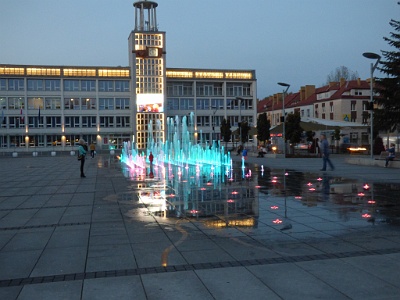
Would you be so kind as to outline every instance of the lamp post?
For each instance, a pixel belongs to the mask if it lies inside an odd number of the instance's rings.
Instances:
[[[282,116],[281,120],[283,124],[283,129],[282,136],[284,144],[283,150],[284,158],[286,157],[286,148],[285,131],[285,95],[287,92],[290,86],[289,84],[281,82],[278,82],[278,86],[279,85],[287,88],[284,91],[283,89],[282,104]]]
[[[370,151],[371,159],[373,159],[374,158],[373,153],[373,106],[373,74],[377,66],[380,61],[381,56],[377,54],[369,52],[365,52],[364,54],[363,52],[363,56],[369,59],[374,59],[376,60],[375,64],[371,62],[371,66],[370,73],[371,71],[370,86],[370,104],[369,102],[370,118],[371,122],[370,129]]]
[[[239,125],[240,123],[239,128],[239,139],[241,145],[242,143],[242,119],[241,110],[242,102],[244,99],[240,97],[236,97],[236,100],[240,101],[239,102]]]

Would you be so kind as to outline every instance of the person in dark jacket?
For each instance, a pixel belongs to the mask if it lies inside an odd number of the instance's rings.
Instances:
[[[395,156],[395,144],[393,143],[391,143],[390,146],[391,147],[386,150],[388,153],[388,157],[387,155],[386,160],[385,167],[387,167],[389,162],[390,161],[394,160]]]
[[[330,162],[329,154],[330,156],[329,144],[326,138],[326,136],[325,134],[321,134],[320,139],[320,147],[323,160],[323,166],[321,170],[322,171],[326,171],[326,166],[328,163],[331,169],[332,170],[334,170],[335,169],[331,161]]]
[[[82,178],[86,177],[84,173],[84,167],[86,156],[88,149],[85,140],[81,139],[79,141],[78,156],[79,161],[80,159],[80,173]]]

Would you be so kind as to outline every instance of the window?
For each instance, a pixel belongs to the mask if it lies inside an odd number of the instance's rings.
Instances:
[[[9,128],[24,128],[25,126],[25,118],[18,116],[12,116],[10,117],[9,118]]]
[[[223,110],[224,108],[224,100],[222,99],[211,99],[211,108],[214,109],[219,109]]]
[[[129,81],[125,80],[121,81],[117,80],[119,81],[115,81],[115,91],[118,92],[129,92],[130,90],[129,85]]]
[[[6,89],[6,79],[0,79],[0,89],[1,91],[5,91]]]
[[[95,80],[82,80],[81,83],[81,91],[96,91],[96,84]]]
[[[116,127],[130,127],[130,117],[128,116],[117,116],[116,119]]]
[[[60,80],[56,79],[46,79],[45,82],[45,90],[48,91],[60,91]]]
[[[44,117],[33,116],[29,116],[28,119],[28,127],[31,128],[43,128],[44,126],[43,122],[44,118]]]
[[[28,87],[28,91],[43,91],[44,89],[44,84],[43,80],[32,79],[28,79],[27,81]]]
[[[168,98],[167,101],[167,109],[170,110],[178,110],[179,108],[179,99],[175,98]]]
[[[65,127],[80,127],[79,117],[77,116],[66,116],[65,119]]]
[[[61,117],[59,116],[47,116],[46,119],[46,127],[49,128],[57,128],[61,127]]]
[[[193,110],[194,108],[194,99],[189,99],[191,98],[187,99],[183,98],[181,99],[180,100],[180,105],[179,105],[181,110]]]
[[[0,97],[0,109],[6,109],[7,107],[7,99],[4,97]]]
[[[227,102],[227,110],[234,110],[239,109],[238,102],[237,100],[228,99]]]
[[[9,97],[8,100],[8,109],[23,109],[24,107],[24,99],[20,97]]]
[[[100,80],[99,83],[99,91],[102,92],[113,92],[114,90],[114,81],[106,80]]]
[[[351,111],[356,111],[356,102],[351,102]]]
[[[64,91],[79,91],[79,80],[64,80]]]
[[[236,96],[243,96],[243,86],[234,85],[233,88],[233,95]]]
[[[100,127],[114,127],[114,117],[112,116],[101,116],[100,119]]]
[[[196,121],[197,119],[197,126],[210,126],[210,116],[197,116]]]
[[[112,98],[100,98],[99,101],[99,110],[113,110],[114,108],[114,99]]]
[[[80,100],[81,104],[80,105],[82,110],[96,109],[95,108],[96,98],[81,98]]]
[[[197,99],[196,105],[196,109],[199,110],[209,110],[210,106],[210,99]]]
[[[45,107],[46,111],[48,108],[49,110],[54,109],[61,109],[61,100],[60,98],[52,97],[46,97],[45,100]]]
[[[23,91],[25,88],[24,84],[24,80],[22,79],[8,79],[8,90],[11,91]]]
[[[115,101],[115,107],[117,110],[120,109],[130,109],[130,99],[128,98],[116,98]]]
[[[44,107],[44,98],[40,97],[29,97],[28,100],[28,109],[39,109],[39,108],[43,109]]]
[[[61,135],[47,135],[46,138],[46,145],[49,146],[57,147],[58,146],[62,146],[61,139]],[[67,139],[68,141],[68,138]]]
[[[175,96],[183,96],[183,85],[179,85],[175,84],[174,86],[173,84],[173,91],[172,95]]]
[[[90,128],[91,127],[96,127],[96,116],[82,116],[82,127]]]

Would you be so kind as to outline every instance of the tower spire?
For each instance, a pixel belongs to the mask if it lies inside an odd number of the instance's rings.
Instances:
[[[158,6],[157,2],[144,0],[145,1],[139,1],[134,3],[133,5],[135,9],[135,27],[134,31],[158,31],[157,25],[156,12],[156,7]]]

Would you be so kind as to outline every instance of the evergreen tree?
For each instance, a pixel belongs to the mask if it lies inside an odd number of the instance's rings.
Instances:
[[[291,140],[289,141],[293,144],[299,143],[301,141],[301,137],[304,130],[303,129],[300,124],[301,118],[299,111],[288,115],[286,120],[285,127],[285,136],[286,140]]]
[[[240,125],[241,139],[241,144],[245,144],[248,140],[248,138],[249,132],[251,128],[248,124],[247,121],[242,121]]]
[[[231,138],[232,133],[231,128],[230,121],[224,118],[221,123],[220,130],[223,140],[226,144],[225,148],[227,148],[227,145]]]
[[[258,141],[265,142],[270,139],[270,122],[267,118],[267,114],[265,113],[261,114],[260,114],[257,120],[257,137]]]
[[[392,132],[399,128],[400,122],[400,21],[392,20],[388,23],[393,27],[394,31],[390,33],[390,37],[384,37],[384,40],[388,42],[389,45],[395,48],[393,51],[382,51],[383,58],[381,62],[381,66],[379,69],[388,76],[385,78],[379,78],[377,81],[376,89],[380,96],[376,100],[380,109],[377,109],[374,114],[374,124],[376,124],[377,130],[386,130]]]

